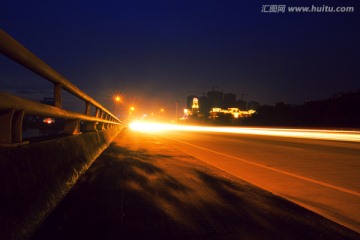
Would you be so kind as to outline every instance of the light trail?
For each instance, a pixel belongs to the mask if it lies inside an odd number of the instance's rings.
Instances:
[[[330,130],[299,129],[273,128],[258,128],[236,127],[222,127],[200,126],[193,126],[173,124],[168,124],[152,122],[147,122],[135,121],[129,125],[132,130],[144,132],[150,132],[179,131],[202,132],[228,133],[239,134],[246,134],[261,135],[270,136],[287,137],[298,138],[315,139],[328,140],[343,141],[360,142],[360,131],[352,131]]]

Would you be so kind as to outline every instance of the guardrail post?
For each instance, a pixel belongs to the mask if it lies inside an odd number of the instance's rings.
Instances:
[[[15,146],[22,143],[23,144],[28,142],[22,142],[22,125],[24,114],[24,110],[7,109],[5,110],[0,111],[0,125],[1,129],[0,134],[0,145],[13,146]]]
[[[15,110],[13,109],[7,109],[9,110],[4,110],[0,112],[0,124],[1,128],[0,135],[0,144],[11,144],[12,142],[12,120]]]
[[[97,122],[87,122],[85,123],[85,127],[84,131],[88,132],[95,131],[97,130],[96,125],[99,123]]]
[[[98,131],[99,130],[103,130],[104,128],[104,123],[103,122],[99,122],[96,127]]]
[[[58,83],[55,83],[54,86],[54,106],[60,108],[62,108],[62,92],[61,94],[62,89],[62,85]]]
[[[85,107],[85,115],[91,116],[90,115],[90,102],[87,101]]]
[[[72,119],[70,120],[66,120],[65,122],[65,126],[63,132],[64,134],[68,134],[73,135],[81,133],[80,130],[80,119]]]
[[[103,119],[104,112],[100,109],[98,108],[96,108],[96,112],[95,117],[102,119]],[[96,129],[99,130],[103,130],[104,128],[104,123],[102,122],[98,122],[97,126],[96,124]]]
[[[107,129],[109,128],[109,123],[104,123],[104,128]],[[105,114],[104,119],[107,120],[109,119],[109,115],[107,114]]]
[[[99,108],[96,108],[95,117],[98,118],[100,117],[101,112]]]
[[[12,142],[15,143],[21,143],[22,141],[22,128],[23,120],[25,112],[24,110],[17,110],[19,111],[15,111],[13,116],[12,123]]]

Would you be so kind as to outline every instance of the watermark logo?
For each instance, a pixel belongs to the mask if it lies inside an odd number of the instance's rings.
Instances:
[[[263,5],[262,8],[261,12],[266,13],[285,13],[286,11],[286,5]]]
[[[277,5],[262,5],[261,12],[264,13],[287,13],[285,12],[294,13],[350,13],[355,12],[355,8],[351,6],[341,6],[337,7],[324,5],[320,6],[314,6],[316,5],[308,6],[297,6]]]

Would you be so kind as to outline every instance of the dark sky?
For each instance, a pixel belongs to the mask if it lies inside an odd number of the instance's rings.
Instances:
[[[238,0],[126,0],[102,1],[80,0],[73,1],[1,0],[0,15],[0,27],[80,88],[104,105],[109,105],[111,97],[115,92],[123,93],[127,103],[134,103],[140,106],[173,106],[177,100],[183,106],[187,95],[193,94],[200,95],[216,85],[220,91],[236,93],[239,99],[242,93],[246,94],[245,100],[255,100],[263,104],[272,104],[282,101],[299,105],[306,100],[314,100],[327,98],[338,92],[360,89],[360,5],[358,0],[317,1]],[[14,64],[0,55],[0,90],[5,91],[15,91],[21,95],[51,96],[51,85],[38,79],[28,71],[22,71]],[[275,5],[280,3],[289,6],[355,6],[355,13],[261,13],[262,6],[266,4]]]

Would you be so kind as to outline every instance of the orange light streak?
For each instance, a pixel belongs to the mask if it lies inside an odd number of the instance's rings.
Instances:
[[[130,124],[130,128],[135,131],[148,132],[155,133],[153,132],[176,131],[205,132],[223,133],[242,134],[246,134],[261,135],[270,136],[287,137],[300,138],[315,139],[330,140],[345,141],[360,142],[360,131],[352,131],[330,130],[299,129],[273,128],[258,128],[236,127],[221,127],[199,126],[193,126],[172,124],[168,124],[152,122],[145,122],[135,121]]]

